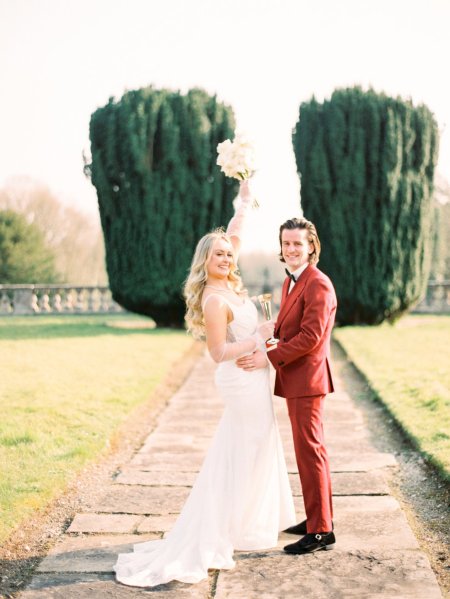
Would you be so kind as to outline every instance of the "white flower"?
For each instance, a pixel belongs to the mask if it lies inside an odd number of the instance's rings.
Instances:
[[[254,150],[252,145],[246,136],[242,133],[237,133],[233,142],[228,139],[223,142],[218,144],[217,148],[218,154],[217,163],[221,168],[222,172],[227,176],[242,180],[248,179],[256,169],[256,164]]]

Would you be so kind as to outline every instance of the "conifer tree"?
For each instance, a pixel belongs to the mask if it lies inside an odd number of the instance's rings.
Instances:
[[[43,234],[35,224],[28,223],[24,215],[15,212],[11,210],[0,210],[0,284],[29,284],[38,283],[47,284],[56,283],[60,281],[55,268],[55,257],[51,250],[46,244]]]
[[[432,244],[433,203],[432,199],[433,179],[438,150],[438,128],[432,113],[425,105],[414,107],[411,102],[358,88],[336,90],[330,99],[320,103],[314,99],[301,105],[299,119],[293,132],[293,143],[301,185],[301,204],[305,216],[316,224],[322,243],[322,250],[319,267],[330,276],[335,285],[338,298],[337,321],[341,324],[367,323],[374,324],[397,317],[417,302],[424,292],[428,277]]]
[[[197,240],[212,228],[226,225],[233,211],[232,201],[237,192],[237,182],[224,177],[216,163],[218,143],[233,136],[234,118],[231,108],[199,89],[190,90],[187,94],[151,87],[125,93],[120,100],[110,99],[107,105],[95,111],[91,117],[90,132],[92,162],[87,168],[97,192],[106,250],[106,260],[110,285],[114,299],[128,310],[151,316],[159,326],[182,326],[185,310],[181,292]]]

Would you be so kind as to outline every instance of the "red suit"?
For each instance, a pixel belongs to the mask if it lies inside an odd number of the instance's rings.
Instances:
[[[292,429],[295,449],[307,519],[307,533],[328,532],[332,530],[332,505],[330,472],[327,453],[324,445],[322,420],[325,395],[334,390],[330,366],[330,338],[337,306],[336,295],[330,279],[315,266],[308,265],[288,294],[290,279],[286,279],[283,286],[281,307],[275,327],[274,336],[279,339],[278,347],[268,352],[267,356],[276,370],[275,394],[286,398]]]

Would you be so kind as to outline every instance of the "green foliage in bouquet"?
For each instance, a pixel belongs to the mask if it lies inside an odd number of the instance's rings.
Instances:
[[[336,90],[329,100],[320,103],[313,99],[300,105],[300,116],[292,134],[298,172],[301,178],[301,203],[305,216],[316,224],[322,243],[320,267],[334,282],[338,298],[337,322],[342,325],[360,323],[377,324],[386,319],[393,320],[417,302],[424,292],[428,277],[433,238],[432,228],[433,218],[433,176],[438,153],[438,128],[432,113],[425,105],[414,107],[411,102],[356,88]]]
[[[37,226],[32,223],[28,223],[24,215],[15,212],[11,210],[0,210],[0,284],[58,283],[59,279],[55,266],[55,261],[53,253],[47,246],[43,235]]]
[[[177,91],[159,90],[151,87],[125,93],[119,101],[111,100],[92,114],[90,125],[92,162],[86,169],[96,187],[105,242],[107,270],[114,299],[128,310],[152,317],[159,326],[182,326],[185,309],[181,291],[197,241],[209,230],[227,223],[233,212],[232,201],[237,193],[238,183],[222,174],[216,164],[217,144],[233,134],[235,124],[232,110],[202,90],[195,88],[184,95]]]

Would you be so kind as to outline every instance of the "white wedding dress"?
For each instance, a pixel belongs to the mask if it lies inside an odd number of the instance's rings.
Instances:
[[[119,555],[114,568],[117,580],[127,585],[143,587],[155,586],[174,580],[194,584],[207,577],[209,569],[230,569],[234,567],[233,550],[265,550],[277,545],[278,532],[295,523],[295,511],[282,447],[273,409],[268,367],[249,372],[238,368],[233,361],[219,363],[215,376],[216,385],[224,404],[224,411],[208,452],[191,492],[174,526],[164,539],[134,545],[134,553]],[[239,305],[227,300],[234,317],[229,326],[229,339],[239,341],[254,333],[257,325],[257,309],[248,298]]]

